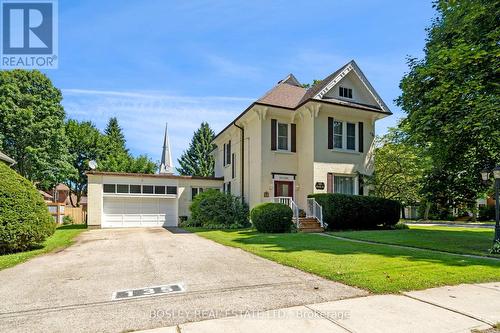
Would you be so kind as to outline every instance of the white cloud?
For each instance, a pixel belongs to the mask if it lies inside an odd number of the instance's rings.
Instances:
[[[63,103],[68,117],[80,120],[89,120],[95,123],[100,130],[104,129],[109,118],[113,116],[117,117],[127,139],[127,145],[134,154],[147,154],[156,161],[160,159],[165,122],[169,123],[169,132],[174,162],[176,165],[177,159],[188,146],[193,133],[199,126],[202,121],[207,121],[216,133],[221,130],[248,106],[255,99],[244,97],[218,96],[184,96],[166,95],[158,92],[112,91],[76,89],[61,89],[64,97]]]
[[[219,73],[226,76],[245,78],[250,78],[255,79],[261,77],[262,73],[261,69],[257,67],[249,65],[241,64],[227,58],[212,54],[206,56],[208,63]]]

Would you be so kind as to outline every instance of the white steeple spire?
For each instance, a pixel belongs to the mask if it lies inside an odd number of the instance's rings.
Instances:
[[[164,138],[164,141],[160,167],[159,172],[161,174],[173,174],[174,172],[173,164],[172,159],[169,141],[168,132],[168,123],[166,123]]]

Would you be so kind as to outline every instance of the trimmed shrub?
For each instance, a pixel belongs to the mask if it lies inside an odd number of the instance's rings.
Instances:
[[[55,229],[55,224],[41,195],[32,183],[18,174],[4,163],[0,161],[0,253],[9,253],[29,250],[41,244],[46,238],[54,233]]]
[[[263,203],[254,207],[251,212],[251,219],[254,226],[259,232],[268,233],[282,233],[291,231],[293,213],[290,207],[286,205],[278,203]]]
[[[67,215],[63,217],[63,223],[61,224],[65,225],[75,224],[73,223],[75,223],[73,218],[70,216]]]
[[[396,201],[380,198],[367,196],[349,195],[333,193],[325,194],[313,194],[308,196],[314,198],[323,208],[323,220],[327,225],[327,230],[344,229],[373,229],[381,225],[385,227],[389,227],[394,225],[399,221],[400,215],[400,204]]]
[[[231,194],[210,189],[196,195],[190,207],[191,216],[184,225],[188,226],[218,229],[228,228],[228,229],[249,227],[248,207],[246,203],[242,203],[241,199]]]

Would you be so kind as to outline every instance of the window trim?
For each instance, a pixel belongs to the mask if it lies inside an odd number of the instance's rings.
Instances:
[[[146,184],[139,184],[135,183],[131,184],[130,183],[126,184],[120,183],[121,184],[113,183],[102,183],[102,192],[103,196],[120,196],[141,197],[139,196],[148,197],[164,197],[173,198],[178,196],[178,185],[174,185]],[[140,192],[131,192],[130,189],[133,186],[140,186]],[[118,186],[127,186],[127,191],[118,192]],[[166,193],[156,193],[156,188],[161,188],[159,187],[163,187]],[[112,186],[115,191],[104,191],[105,186],[107,187]],[[145,187],[152,187],[152,192],[148,193],[144,192]],[[175,187],[175,193],[167,193],[173,190]]]
[[[359,176],[355,174],[344,174],[331,172],[329,173],[332,177],[331,182],[332,180],[332,192],[330,193],[341,193],[339,192],[335,192],[335,177],[351,178],[353,182],[353,193],[350,195],[359,195]],[[328,189],[327,187],[327,191],[328,193]],[[328,174],[327,177],[328,179]]]
[[[333,145],[332,151],[343,152],[357,154],[363,154],[359,150],[359,122],[355,122],[342,120],[335,118],[333,120],[334,124],[332,133]],[[348,125],[346,124],[350,124],[354,125],[354,149],[347,148],[347,129]],[[336,141],[335,125],[337,122],[342,124],[342,149],[335,146]]]
[[[350,99],[353,99],[353,89],[348,87],[340,86],[339,87],[339,97]]]
[[[291,124],[277,121],[275,137],[276,137],[276,151],[281,152],[291,152]],[[280,125],[286,125],[287,134],[286,139],[287,137],[287,149],[284,149],[280,148],[280,142],[279,137],[280,139],[279,133],[279,129]]]

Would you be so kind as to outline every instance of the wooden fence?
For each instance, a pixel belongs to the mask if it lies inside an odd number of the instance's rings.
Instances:
[[[70,216],[73,220],[75,224],[82,224],[86,223],[87,216],[87,212],[80,207],[72,207],[66,206],[65,209],[65,216]]]

